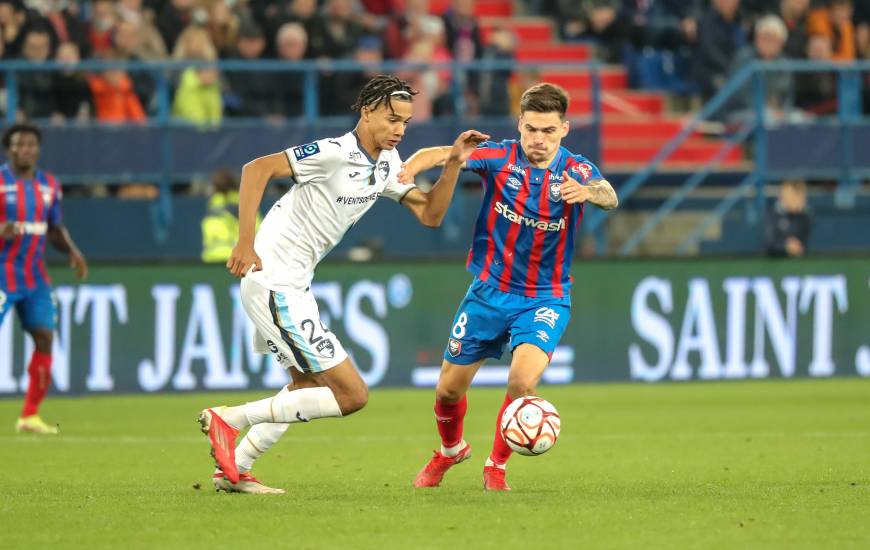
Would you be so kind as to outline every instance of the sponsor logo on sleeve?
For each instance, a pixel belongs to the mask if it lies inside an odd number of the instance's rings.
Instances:
[[[317,154],[321,151],[318,143],[314,142],[294,147],[293,149],[293,153],[297,161],[299,161]]]

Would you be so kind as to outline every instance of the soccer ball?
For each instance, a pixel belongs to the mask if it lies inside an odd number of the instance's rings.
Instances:
[[[505,441],[512,450],[520,454],[528,456],[534,456],[542,454],[550,449],[555,443],[559,435],[561,423],[559,413],[551,403],[539,397],[531,396],[516,398],[506,409],[501,420],[501,434]]]

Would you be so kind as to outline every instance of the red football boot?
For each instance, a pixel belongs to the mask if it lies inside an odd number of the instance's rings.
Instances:
[[[471,457],[471,446],[466,443],[464,447],[454,457],[448,457],[444,455],[439,451],[435,451],[429,462],[417,475],[413,483],[413,487],[435,487],[439,486],[442,479],[449,468],[466,460]]]
[[[505,469],[494,466],[485,466],[483,471],[484,489],[488,491],[508,491],[512,489],[506,482],[505,477],[506,473]]]
[[[208,435],[212,450],[212,455],[216,461],[217,467],[225,473],[230,482],[234,484],[239,482],[239,474],[235,459],[235,439],[240,431],[226,423],[219,415],[219,411],[225,407],[217,407],[213,409],[206,409],[201,412],[198,419],[203,433]]]

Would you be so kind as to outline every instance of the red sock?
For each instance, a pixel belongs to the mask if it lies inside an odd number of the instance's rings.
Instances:
[[[463,396],[462,399],[455,403],[448,403],[442,402],[436,399],[434,408],[437,426],[442,442],[443,446],[449,448],[458,445],[462,440],[464,419],[467,409],[467,396]]]
[[[25,398],[21,416],[24,417],[37,414],[39,406],[46,395],[50,386],[51,378],[51,369],[52,357],[50,354],[46,354],[34,351],[28,368],[29,378],[29,383]]]
[[[508,393],[505,398],[497,417],[495,434],[492,453],[490,455],[490,460],[497,465],[504,465],[507,461],[513,452],[504,440],[501,434],[501,419],[504,412],[513,400]]]

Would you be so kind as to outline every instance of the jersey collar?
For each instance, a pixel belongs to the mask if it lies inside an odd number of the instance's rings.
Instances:
[[[376,164],[375,160],[371,158],[371,157],[362,145],[359,138],[357,133],[354,129],[351,133],[356,141],[357,146],[360,151],[372,166]]]

